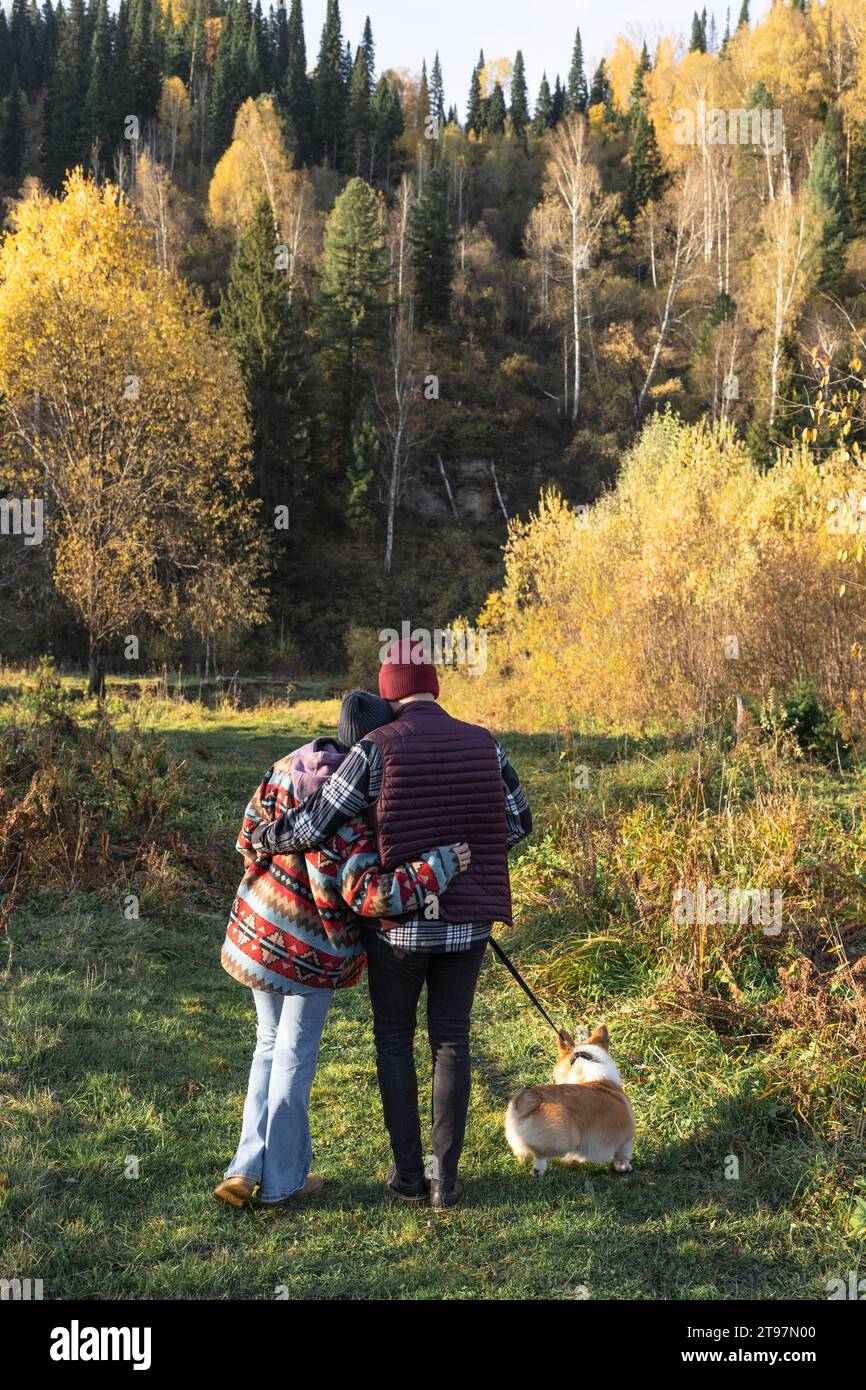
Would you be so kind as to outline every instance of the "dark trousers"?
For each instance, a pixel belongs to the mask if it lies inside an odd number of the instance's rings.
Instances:
[[[471,1009],[486,942],[463,951],[448,953],[409,952],[391,947],[378,931],[366,927],[363,932],[368,960],[368,980],[373,1014],[378,1076],[384,1116],[398,1173],[407,1180],[422,1176],[424,1167],[418,1100],[418,1085],[413,1053],[418,1003],[423,985],[427,984],[427,1026],[433,1066],[431,1150],[438,1161],[438,1174],[447,1184],[455,1181],[465,1133],[470,1091],[469,1027]]]

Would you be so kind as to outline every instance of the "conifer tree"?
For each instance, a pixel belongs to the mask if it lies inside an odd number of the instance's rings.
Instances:
[[[276,11],[271,10],[269,20],[269,41],[271,53],[272,81],[274,90],[279,92],[285,81],[289,51],[289,28],[285,0],[278,0]]]
[[[46,105],[46,121],[47,143],[45,164],[48,180],[56,188],[62,183],[67,171],[84,162],[87,154],[83,139],[82,116],[89,79],[84,0],[70,0],[68,12],[63,13],[57,56]]]
[[[707,49],[707,40],[705,24],[705,10],[703,19],[695,10],[693,15],[692,26],[689,47],[690,52],[696,52],[706,53]]]
[[[142,125],[155,117],[162,89],[161,24],[161,8],[157,0],[130,0],[130,65],[131,87],[128,98],[130,102],[129,110],[137,115]]]
[[[286,59],[280,89],[280,108],[289,143],[297,166],[309,162],[313,156],[313,130],[314,120],[312,87],[307,72],[306,50],[303,23],[302,0],[292,0],[286,28]]]
[[[629,167],[629,176],[624,203],[624,211],[629,220],[633,220],[643,208],[658,197],[663,185],[663,167],[653,124],[647,114],[644,103],[639,103],[633,119],[633,136]]]
[[[371,101],[372,93],[371,76],[363,46],[358,46],[348,94],[347,109],[346,144],[352,170],[356,175],[366,171],[367,165],[371,130]]]
[[[344,80],[345,55],[343,51],[340,16],[338,0],[328,0],[317,65],[313,79],[314,103],[314,129],[317,155],[332,168],[337,168],[340,160],[346,98],[346,84]]]
[[[9,36],[11,65],[16,68],[20,87],[25,94],[33,90],[37,83],[38,75],[38,59],[37,36],[31,8],[35,11],[35,6],[28,5],[28,0],[12,0],[8,30]]]
[[[825,292],[833,290],[841,277],[845,264],[845,201],[842,174],[837,150],[830,129],[825,128],[815,147],[807,183],[807,189],[821,228],[820,244],[816,253],[816,288]]]
[[[5,9],[0,5],[0,99],[4,98],[10,84],[14,65],[12,57],[8,23],[6,17]]]
[[[236,112],[241,103],[243,86],[240,60],[245,57],[245,46],[241,50],[242,28],[239,7],[234,0],[229,0],[222,20],[214,65],[210,101],[210,112],[212,151],[215,158],[219,158],[231,142]]]
[[[481,75],[484,65],[484,56],[482,51],[477,64],[472,73],[468,103],[466,130],[478,138],[482,135],[484,128],[484,107],[481,89]]]
[[[110,167],[116,133],[114,121],[114,105],[111,87],[112,75],[111,31],[107,0],[99,0],[90,52],[90,77],[84,106],[82,140],[86,146],[89,158],[93,150],[98,149],[102,167]]]
[[[557,126],[562,119],[565,113],[565,90],[561,83],[559,75],[557,73],[552,99],[552,125]]]
[[[375,48],[370,18],[368,14],[365,19],[361,45],[371,90],[373,86],[375,73]]]
[[[525,132],[530,120],[529,113],[524,60],[522,51],[518,50],[515,57],[512,73],[510,96],[510,113],[511,129],[517,138],[525,141]]]
[[[852,142],[850,174],[848,186],[848,216],[850,227],[861,234],[866,225],[866,124],[861,124]]]
[[[426,59],[422,59],[422,63],[418,94],[418,124],[422,130],[427,130],[430,113],[430,96],[426,65]]]
[[[247,34],[245,61],[244,97],[257,97],[269,87],[269,66],[265,46],[265,37],[260,0],[256,0],[256,6],[251,14]]]
[[[534,135],[541,136],[553,123],[553,107],[549,83],[545,72],[542,77],[538,97],[535,104],[532,126]]]
[[[737,25],[738,30],[744,26],[749,27],[750,22],[749,5],[749,0],[743,0]]]
[[[647,46],[644,40],[639,61],[635,70],[630,96],[630,111],[634,113],[639,104],[643,103],[645,94],[644,89],[645,78],[651,67]]]
[[[326,225],[322,258],[320,287],[316,299],[316,332],[319,344],[321,364],[334,405],[328,416],[333,452],[346,469],[354,420],[386,343],[387,309],[389,272],[381,198],[361,178],[352,178],[335,204]]]
[[[576,31],[571,65],[566,86],[565,103],[565,114],[587,111],[588,93],[585,73],[581,34],[579,28]]]
[[[447,179],[440,164],[430,174],[419,197],[412,208],[410,232],[415,283],[417,317],[421,326],[432,323],[443,324],[449,320],[454,269],[453,233],[449,211]]]
[[[610,100],[610,86],[605,61],[602,57],[593,76],[588,101],[590,107],[601,104],[607,107]]]
[[[23,170],[26,136],[26,98],[23,92],[18,78],[17,69],[13,67],[12,76],[0,115],[0,176],[11,181],[16,187]]]
[[[446,121],[444,98],[444,85],[438,49],[435,55],[431,72],[430,93],[431,112],[438,120],[440,129],[445,125]]]
[[[381,458],[381,444],[376,426],[372,401],[368,396],[363,399],[352,427],[351,452],[347,468],[347,486],[345,510],[346,520],[351,530],[360,531],[370,528],[375,519],[375,485]]]
[[[404,130],[404,120],[396,81],[389,81],[383,73],[378,80],[371,102],[371,131],[372,147],[375,153],[374,170],[382,179],[386,187],[390,184],[393,171],[395,148]]]
[[[232,261],[228,287],[222,303],[221,320],[237,352],[253,427],[253,460],[257,495],[263,499],[270,520],[276,506],[288,505],[293,526],[309,509],[313,416],[309,360],[303,328],[288,295],[285,272],[277,266],[275,227],[269,201],[263,196],[239,240]],[[275,554],[286,554],[281,543]]]
[[[501,135],[504,131],[505,126],[506,108],[504,95],[501,85],[497,80],[490,95],[486,100],[484,106],[484,120],[485,128],[489,133]]]

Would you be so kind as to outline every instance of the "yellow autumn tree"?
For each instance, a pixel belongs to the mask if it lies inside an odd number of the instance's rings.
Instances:
[[[175,636],[222,632],[249,625],[258,609],[255,592],[263,549],[248,490],[248,430],[242,385],[232,355],[213,335],[204,310],[187,287],[155,264],[148,233],[116,187],[92,183],[78,170],[69,177],[59,199],[34,188],[16,208],[0,251],[0,487],[44,500],[51,570],[56,588],[89,635],[91,690],[101,694],[111,643],[159,627]]]
[[[211,221],[215,226],[237,237],[247,224],[263,196],[267,198],[274,218],[275,242],[286,248],[287,286],[291,297],[300,278],[310,270],[320,248],[322,231],[321,220],[315,209],[315,194],[307,171],[293,169],[272,97],[263,97],[256,101],[250,98],[239,109],[235,120],[232,143],[218,162],[209,186],[208,197]]]
[[[763,698],[771,688],[785,689],[803,675],[815,680],[826,697],[862,719],[854,692],[864,686],[866,621],[861,596],[844,585],[852,572],[839,548],[845,541],[846,499],[862,490],[862,471],[856,458],[841,448],[819,465],[807,445],[780,451],[772,470],[758,468],[729,426],[687,425],[671,414],[654,416],[624,459],[616,487],[590,509],[577,513],[553,490],[543,495],[535,515],[510,522],[504,583],[488,600],[477,621],[487,634],[487,670],[481,675],[449,670],[443,678],[443,696],[452,712],[513,729],[698,725],[733,713],[736,694]]]

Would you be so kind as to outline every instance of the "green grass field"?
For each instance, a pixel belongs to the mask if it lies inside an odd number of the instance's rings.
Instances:
[[[492,957],[484,967],[474,1021],[474,1089],[463,1172],[469,1190],[461,1213],[442,1218],[387,1202],[380,1180],[390,1156],[381,1123],[366,988],[341,993],[331,1008],[312,1105],[315,1165],[327,1181],[321,1199],[280,1213],[230,1212],[209,1196],[235,1146],[255,1030],[251,999],[219,966],[219,948],[239,861],[232,844],[245,801],[268,763],[335,719],[334,701],[261,711],[218,710],[162,701],[142,720],[184,764],[172,773],[176,798],[162,828],[201,853],[175,866],[168,841],[139,881],[118,858],[116,880],[86,892],[51,885],[23,896],[0,943],[3,997],[0,1277],[42,1279],[45,1299],[263,1299],[279,1297],[345,1299],[814,1299],[858,1263],[859,1143],[839,1104],[862,1083],[862,1072],[828,1073],[825,1110],[805,1107],[796,1085],[798,1039],[789,1044],[781,1080],[778,1047],[758,1032],[721,1028],[695,1009],[664,1002],[665,951],[647,952],[575,863],[564,868],[563,813],[575,814],[561,742],[543,735],[504,738],[537,813],[537,832],[514,856],[519,922],[503,940],[571,1028],[604,1018],[639,1121],[633,1175],[554,1166],[540,1183],[516,1163],[504,1140],[501,1114],[516,1086],[548,1079],[554,1055],[551,1033]],[[662,803],[671,771],[688,751],[598,739],[571,750],[601,768],[581,821]],[[736,990],[746,1018],[759,1019],[774,987],[758,960],[744,957]],[[827,814],[849,825],[862,786],[857,773],[817,790]],[[125,895],[140,892],[141,917],[124,917]],[[426,1087],[430,1061],[421,1033],[416,1051]]]

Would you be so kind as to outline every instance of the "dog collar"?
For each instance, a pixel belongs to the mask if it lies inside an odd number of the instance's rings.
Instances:
[[[572,1063],[579,1059],[585,1060],[591,1062],[596,1062],[597,1059],[594,1058],[592,1054],[580,1049],[575,1049],[571,1055],[570,1062]]]

